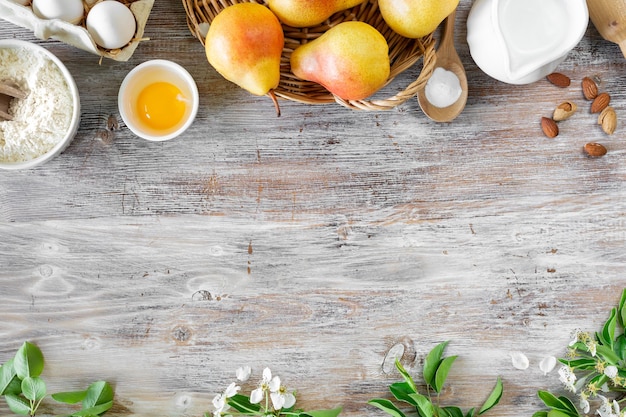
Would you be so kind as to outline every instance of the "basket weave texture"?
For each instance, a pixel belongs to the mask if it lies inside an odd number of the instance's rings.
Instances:
[[[281,59],[281,78],[278,86],[274,91],[275,95],[285,99],[308,104],[321,104],[336,103],[352,109],[367,110],[389,110],[416,96],[417,92],[424,87],[434,70],[436,61],[435,44],[432,34],[418,39],[410,39],[400,36],[388,27],[378,9],[377,0],[367,0],[362,4],[335,14],[318,26],[303,28],[294,28],[284,25],[285,45]],[[290,55],[297,47],[318,37],[332,27],[342,22],[352,20],[363,21],[375,27],[386,39],[388,44],[391,69],[387,84],[400,74],[411,67],[423,57],[423,64],[417,79],[391,97],[379,99],[375,93],[373,98],[361,100],[345,100],[332,94],[318,83],[303,80],[295,76],[290,69]],[[217,14],[226,7],[235,3],[245,2],[245,0],[182,0],[187,16],[187,23],[193,35],[204,45],[207,23],[210,24]],[[263,0],[257,2],[263,4]]]

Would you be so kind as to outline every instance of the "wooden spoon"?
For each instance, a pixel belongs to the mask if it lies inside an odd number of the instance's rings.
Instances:
[[[12,83],[5,81],[0,81],[0,121],[7,121],[12,120],[12,116],[8,112],[11,101],[15,98],[23,99],[26,98],[26,94],[15,85]]]
[[[466,104],[468,95],[468,90],[467,79],[463,64],[454,47],[454,29],[456,9],[446,18],[440,46],[436,52],[436,66],[452,72],[458,77],[462,91],[460,96],[456,102],[446,107],[438,107],[429,102],[426,97],[425,88],[422,88],[417,95],[419,104],[425,115],[434,121],[439,122],[449,122],[456,118],[463,110]]]

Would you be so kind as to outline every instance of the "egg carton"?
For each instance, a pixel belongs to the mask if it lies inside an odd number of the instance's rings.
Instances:
[[[22,27],[32,30],[35,36],[40,39],[45,40],[52,38],[102,57],[108,58],[118,61],[127,61],[133,54],[138,45],[142,41],[145,27],[155,0],[135,0],[129,6],[135,18],[137,25],[135,36],[127,45],[119,49],[104,49],[98,46],[84,26],[84,18],[82,24],[75,25],[58,19],[43,19],[36,16],[29,5],[24,6],[11,0],[0,0],[0,18]],[[87,11],[100,0],[85,0]]]

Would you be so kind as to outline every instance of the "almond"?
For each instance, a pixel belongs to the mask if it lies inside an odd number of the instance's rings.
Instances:
[[[601,112],[598,118],[598,122],[601,126],[604,132],[609,135],[613,134],[617,126],[617,118],[615,110],[610,105]]]
[[[577,105],[570,101],[565,101],[557,106],[553,113],[553,120],[559,122],[557,121],[562,121],[567,119],[575,113],[577,109]]]
[[[562,88],[568,87],[570,85],[571,81],[569,77],[561,73],[554,72],[546,76],[547,80],[556,86]]]
[[[607,149],[601,144],[597,143],[587,143],[583,148],[584,152],[588,155],[592,157],[599,157],[603,156],[607,153]]]
[[[541,127],[543,132],[548,138],[552,138],[556,137],[559,133],[559,131],[558,127],[556,123],[553,119],[546,117],[542,117],[541,120]]]
[[[591,105],[591,113],[599,113],[603,111],[609,104],[611,98],[609,94],[605,92],[598,94],[596,98],[593,101]]]
[[[597,97],[598,93],[598,89],[597,85],[594,80],[589,77],[584,77],[581,84],[584,97],[588,100],[593,100]]]

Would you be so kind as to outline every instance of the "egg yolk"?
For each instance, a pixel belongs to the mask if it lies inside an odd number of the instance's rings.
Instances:
[[[185,99],[179,88],[172,84],[167,82],[157,82],[149,85],[140,92],[137,101],[137,110],[139,118],[143,123],[151,128],[158,130],[165,130],[173,128],[181,122],[184,116],[186,108]]]

